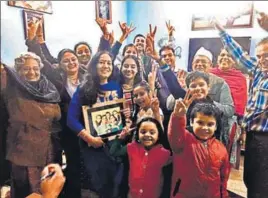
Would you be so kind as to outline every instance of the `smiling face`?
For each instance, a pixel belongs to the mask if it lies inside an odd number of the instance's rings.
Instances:
[[[108,120],[106,116],[104,114],[101,119],[101,124],[103,125],[108,123]]]
[[[123,75],[126,80],[134,80],[134,79],[138,72],[138,69],[136,63],[132,58],[129,58],[125,60],[122,66],[121,71]]]
[[[96,118],[96,122],[99,124],[100,123],[102,119],[101,115],[97,115]]]
[[[161,56],[167,64],[173,68],[175,67],[175,56],[172,50],[170,49],[165,49],[161,52]]]
[[[150,103],[151,99],[148,92],[146,91],[144,87],[140,86],[136,86],[138,87],[135,87],[133,91],[134,99],[134,103],[135,103],[141,108],[145,108],[150,106]]]
[[[192,67],[193,71],[199,71],[203,72],[208,73],[212,65],[212,63],[209,59],[208,57],[202,55],[198,55],[196,56],[195,56],[192,63]]]
[[[76,52],[78,59],[80,63],[85,65],[88,64],[89,60],[90,62],[91,56],[91,52],[87,45],[82,44],[80,45],[76,48]]]
[[[191,93],[195,93],[196,97],[196,99],[205,99],[207,96],[209,91],[209,87],[206,81],[202,78],[198,78],[194,80],[189,84],[189,89]]]
[[[138,52],[139,50],[140,52],[145,50],[145,44],[146,46],[145,39],[145,38],[141,36],[137,36],[139,37],[136,37],[134,43],[137,48]]]
[[[213,136],[217,128],[216,121],[216,120],[213,116],[209,116],[205,115],[202,113],[196,113],[196,115],[191,124],[192,128],[193,126],[193,131],[196,136],[200,139],[203,140],[207,140]]]
[[[258,60],[258,65],[259,63],[260,68],[262,71],[263,72],[267,73],[268,71],[268,43],[264,43],[266,44],[259,45],[256,49],[256,56]]]
[[[233,68],[233,67],[235,63],[231,56],[226,50],[227,49],[222,49],[218,57],[217,64],[218,62],[219,69],[224,70],[222,71],[226,71],[232,68]]]
[[[139,140],[142,145],[146,148],[149,149],[153,147],[157,141],[159,136],[159,131],[158,133],[157,126],[152,122],[146,121],[141,124],[138,132],[139,134]]]
[[[134,46],[131,46],[127,47],[127,48],[124,54],[124,57],[130,55],[132,55],[138,57],[138,53],[136,48]]]
[[[73,53],[69,52],[65,52],[61,60],[60,65],[63,69],[65,72],[66,70],[67,75],[73,75],[77,73],[78,73],[79,68],[79,64],[78,59]]]
[[[113,68],[112,64],[112,60],[110,56],[106,53],[101,55],[97,65],[97,73],[99,77],[101,80],[102,81],[107,81],[110,76],[111,76]]]
[[[18,71],[19,75],[24,79],[28,81],[35,82],[33,81],[38,81],[40,78],[40,67],[38,61],[32,58],[26,58],[25,61],[24,65],[20,67],[20,69]]]

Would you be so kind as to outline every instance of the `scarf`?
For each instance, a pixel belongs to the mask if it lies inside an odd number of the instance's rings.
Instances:
[[[57,90],[55,86],[43,75],[41,74],[40,78],[38,81],[32,82],[27,81],[21,78],[18,74],[14,69],[7,66],[5,66],[5,69],[7,73],[9,81],[14,86],[15,86],[23,92],[21,93],[26,93],[28,97],[32,98],[32,99],[40,102],[49,103],[59,103],[60,101],[60,95]]]
[[[246,78],[240,70],[234,69],[233,68],[227,71],[223,71],[221,70],[217,67],[218,68],[213,68],[209,71],[212,73],[224,79],[229,86],[231,91],[232,98],[234,102],[235,110],[236,114],[241,115],[243,115],[245,110],[245,107],[247,103],[247,83]]]

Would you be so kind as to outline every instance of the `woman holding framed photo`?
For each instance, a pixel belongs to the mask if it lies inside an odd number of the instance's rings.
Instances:
[[[95,137],[86,130],[84,123],[81,122],[82,108],[83,105],[87,105],[91,107],[97,103],[111,101],[117,99],[122,98],[122,91],[120,85],[113,80],[112,78],[114,70],[114,66],[112,60],[112,55],[106,51],[100,51],[92,59],[88,70],[88,74],[85,80],[77,89],[70,103],[67,120],[67,124],[80,138],[80,147],[82,158],[83,158],[87,174],[89,175],[90,181],[89,187],[101,197],[106,198],[118,197],[119,184],[121,183],[122,171],[122,163],[119,162],[109,154],[109,149],[111,142],[107,142],[105,145],[101,137]]]

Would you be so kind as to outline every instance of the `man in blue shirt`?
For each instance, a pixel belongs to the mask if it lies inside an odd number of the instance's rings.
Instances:
[[[248,70],[253,76],[252,84],[250,86],[248,101],[243,122],[243,127],[247,133],[244,168],[244,181],[248,189],[248,197],[261,198],[268,196],[268,120],[268,37],[261,40],[256,47],[256,55],[257,59],[248,55],[237,42],[235,42],[231,36],[227,34],[223,27],[214,19],[215,28],[219,30],[221,39],[228,52],[234,57],[241,67]]]

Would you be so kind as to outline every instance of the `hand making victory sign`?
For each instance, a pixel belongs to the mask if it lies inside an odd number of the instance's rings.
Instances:
[[[188,109],[192,102],[196,99],[196,95],[195,92],[190,92],[192,91],[188,90],[185,95],[184,99],[181,98],[177,100],[176,101],[175,107],[173,113],[174,114],[179,117],[184,116],[186,113]]]
[[[168,32],[169,37],[172,36],[173,36],[173,32],[175,31],[175,27],[170,24],[170,20],[167,22],[166,20],[166,25]]]

